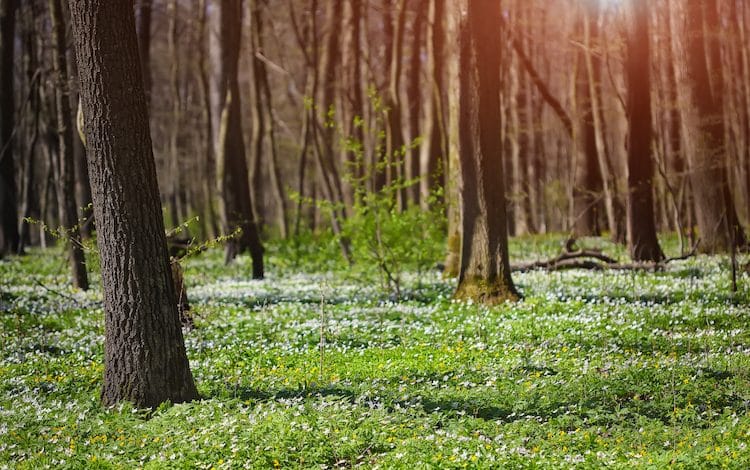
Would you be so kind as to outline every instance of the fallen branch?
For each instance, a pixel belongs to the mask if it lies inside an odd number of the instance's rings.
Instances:
[[[655,262],[620,263],[615,259],[605,255],[599,251],[593,250],[574,250],[575,239],[566,241],[565,251],[559,255],[548,260],[512,265],[510,269],[514,272],[526,272],[535,270],[558,271],[577,269],[600,271],[608,270],[631,271],[643,271],[656,272],[664,269],[668,263],[687,259],[695,256],[697,252],[698,242],[690,252],[684,255]]]

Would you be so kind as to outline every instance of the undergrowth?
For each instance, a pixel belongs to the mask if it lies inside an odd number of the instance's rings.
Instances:
[[[532,272],[513,276],[526,300],[490,308],[452,301],[454,284],[434,269],[421,275],[405,274],[401,299],[396,301],[367,276],[360,277],[325,251],[327,246],[312,238],[296,267],[287,263],[286,245],[269,245],[269,278],[252,282],[245,273],[251,261],[244,257],[225,268],[218,249],[187,259],[185,277],[197,327],[185,333],[188,353],[202,399],[191,404],[164,405],[152,413],[125,405],[107,411],[98,404],[103,370],[103,315],[97,275],[91,293],[76,292],[67,287],[67,267],[53,251],[0,262],[0,468],[601,468],[750,468],[750,335],[747,327],[750,278],[742,277],[738,295],[729,294],[728,259],[708,256],[674,263],[661,273],[572,272],[556,273]],[[557,254],[562,240],[551,236],[512,240],[512,257],[530,260]],[[581,242],[621,257],[620,249],[598,238]],[[668,251],[676,249],[672,240],[664,240]],[[330,253],[339,253],[331,235]]]

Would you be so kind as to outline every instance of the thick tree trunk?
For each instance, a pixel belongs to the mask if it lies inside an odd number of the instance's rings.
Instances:
[[[88,279],[78,220],[75,193],[75,157],[73,145],[74,134],[73,129],[73,121],[69,98],[65,92],[68,88],[69,83],[67,66],[65,32],[60,0],[48,0],[52,29],[52,38],[54,50],[53,57],[53,69],[56,75],[55,98],[58,139],[58,163],[59,173],[57,183],[58,206],[61,229],[66,234],[65,241],[68,245],[68,254],[72,277],[72,282],[74,286],[83,290],[88,290]]]
[[[728,252],[734,243],[738,246],[745,245],[745,236],[739,224],[731,192],[725,157],[726,147],[723,112],[722,79],[711,80],[711,76],[722,77],[722,65],[719,56],[720,39],[718,33],[721,27],[718,21],[716,0],[687,0],[687,26],[684,43],[687,59],[684,65],[683,84],[679,87],[685,94],[683,101],[687,106],[683,120],[683,133],[688,143],[687,152],[691,186],[694,198],[696,216],[701,241],[700,248],[704,253]],[[708,61],[709,57],[714,57],[709,67]]]
[[[664,257],[657,236],[655,223],[653,189],[654,162],[652,155],[653,132],[652,127],[651,92],[651,76],[649,10],[645,0],[634,0],[632,17],[627,44],[626,77],[628,88],[628,117],[629,123],[628,146],[628,167],[629,171],[628,184],[628,242],[631,256],[634,261],[661,261]]]
[[[518,295],[512,281],[509,261],[506,204],[502,161],[503,145],[498,126],[501,121],[500,92],[501,88],[500,67],[502,53],[501,36],[498,26],[502,14],[500,3],[492,0],[469,0],[467,22],[461,36],[461,90],[460,143],[462,231],[461,258],[457,298],[468,299],[490,304],[516,299]]]
[[[147,107],[138,60],[138,49],[131,2],[127,0],[71,0],[70,5],[77,54],[91,178],[104,292],[105,322],[105,368],[102,401],[106,407],[126,400],[140,407],[155,407],[168,400],[174,403],[192,400],[198,397],[186,355],[168,257],[149,128]]]
[[[17,0],[0,0],[0,259],[4,254],[17,252],[20,245],[20,239],[18,229],[17,186],[15,178],[16,174],[15,168],[13,138],[15,128],[14,89],[14,49],[15,27],[15,14],[17,7]]]
[[[242,131],[241,105],[238,78],[239,47],[242,19],[242,0],[227,0],[222,2],[220,11],[222,28],[221,32],[222,74],[225,80],[225,95],[218,136],[219,141],[217,159],[223,205],[222,218],[225,232],[230,233],[237,228],[241,228],[241,233],[227,243],[226,257],[227,263],[242,252],[249,252],[253,260],[253,279],[259,279],[264,277],[263,250],[257,226],[253,216],[249,177]]]

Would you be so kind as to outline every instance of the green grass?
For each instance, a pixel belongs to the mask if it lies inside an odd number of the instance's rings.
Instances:
[[[334,468],[338,467],[393,468],[750,468],[750,332],[748,325],[750,278],[741,278],[739,294],[729,294],[728,259],[703,257],[676,263],[661,273],[533,272],[514,276],[525,301],[489,308],[451,301],[453,284],[432,273],[409,277],[403,301],[395,302],[368,277],[331,263],[323,272],[294,273],[290,263],[275,263],[271,247],[271,272],[266,281],[249,281],[249,259],[225,269],[218,251],[192,259],[185,273],[197,328],[186,332],[187,349],[202,401],[146,411],[126,406],[104,411],[98,401],[102,372],[103,315],[97,275],[92,293],[75,292],[66,286],[66,267],[58,253],[40,253],[0,263],[0,468]],[[559,252],[560,239],[537,237],[512,241],[514,258],[542,258]],[[622,251],[604,240],[585,240],[624,259]],[[321,321],[325,332],[325,348],[320,352]],[[667,249],[675,252],[674,240],[666,240]]]

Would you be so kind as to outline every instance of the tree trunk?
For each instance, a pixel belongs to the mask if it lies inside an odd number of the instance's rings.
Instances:
[[[501,119],[500,94],[500,66],[502,53],[501,36],[498,26],[502,14],[500,3],[492,0],[469,0],[467,22],[462,32],[461,62],[460,143],[462,229],[461,258],[457,297],[491,304],[517,299],[518,295],[512,281],[509,261],[506,206],[502,160],[503,144],[499,131]]]
[[[628,144],[628,203],[627,207],[628,223],[628,243],[631,256],[634,261],[642,262],[647,261],[658,262],[664,258],[657,236],[655,222],[653,188],[654,164],[652,154],[653,133],[652,126],[651,93],[651,76],[649,10],[645,0],[634,0],[633,5],[632,17],[627,43],[626,78],[628,86],[628,119],[629,123]]]
[[[280,236],[285,239],[288,235],[287,208],[285,191],[282,183],[278,161],[273,102],[266,65],[260,56],[265,53],[263,37],[264,22],[263,11],[264,6],[260,0],[250,0],[249,9],[250,14],[252,55],[251,60],[253,75],[255,101],[254,105],[256,118],[253,124],[255,138],[255,125],[261,128],[263,138],[259,139],[261,143],[265,140],[265,145],[257,148],[255,158],[260,158],[265,147],[267,153],[268,175],[271,181],[271,187],[276,204],[277,222]],[[257,181],[260,172],[261,166],[256,163],[257,167],[252,180]],[[258,194],[259,184],[255,188],[255,194]],[[260,205],[260,201],[254,199],[255,203]],[[256,211],[256,218],[261,217]]]
[[[445,158],[448,146],[446,136],[445,101],[443,97],[445,81],[444,75],[445,33],[445,19],[446,9],[445,0],[430,0],[428,15],[427,46],[425,69],[428,75],[429,92],[424,102],[423,141],[421,146],[420,163],[420,195],[422,204],[425,209],[430,196],[437,189],[445,186],[445,178],[447,171]]]
[[[461,46],[457,40],[446,44],[446,48],[448,84],[446,96],[447,112],[447,167],[445,171],[445,188],[447,212],[447,241],[444,276],[449,277],[455,277],[459,275],[460,263],[461,241],[460,190],[459,186],[460,172],[460,134],[461,60]],[[463,8],[466,4],[465,0],[457,0],[446,4],[446,17],[447,37],[461,38],[463,21],[461,17]]]
[[[428,11],[428,0],[416,0],[414,4],[415,10],[415,17],[413,23],[410,64],[407,88],[408,105],[407,109],[409,130],[410,148],[406,157],[406,167],[405,178],[414,181],[408,189],[408,201],[413,204],[420,204],[420,186],[417,180],[420,176],[420,145],[414,145],[420,138],[420,114],[422,110],[422,48],[425,23],[424,12]]]
[[[216,176],[214,144],[213,119],[210,84],[207,68],[207,56],[206,52],[207,46],[207,0],[197,0],[198,19],[197,44],[197,74],[199,83],[201,108],[202,146],[203,159],[200,166],[204,170],[203,186],[204,208],[203,207],[204,226],[207,236],[213,238],[220,232],[216,222],[218,219],[215,208]]]
[[[737,246],[745,246],[745,236],[739,224],[731,192],[725,157],[727,146],[725,141],[721,79],[711,80],[711,75],[722,77],[722,66],[718,51],[720,46],[718,14],[716,0],[687,0],[687,28],[684,41],[687,57],[683,74],[683,86],[679,87],[685,94],[683,101],[687,106],[683,120],[683,132],[688,143],[687,152],[691,186],[694,198],[696,216],[701,241],[700,250],[707,253],[728,252],[735,241]],[[708,58],[714,57],[709,67]]]
[[[575,179],[573,191],[572,218],[573,231],[576,236],[599,235],[601,231],[599,221],[603,187],[602,175],[599,166],[599,156],[596,142],[595,113],[594,102],[587,65],[588,56],[591,52],[579,46],[577,62],[576,93],[576,102],[578,118],[578,125],[574,127],[574,169]],[[590,27],[593,18],[595,22],[598,15],[598,9],[593,2],[585,2],[583,9],[591,8],[595,11],[584,11],[580,20],[579,32],[583,39],[584,48],[596,40],[596,29]]]
[[[237,228],[241,229],[240,235],[228,241],[226,252],[226,262],[230,261],[242,252],[249,252],[252,258],[254,279],[260,279],[264,277],[263,250],[257,226],[253,216],[249,177],[242,131],[241,105],[238,78],[239,47],[242,19],[242,0],[227,0],[221,3],[221,37],[222,77],[226,80],[224,101],[219,130],[219,142],[217,159],[223,205],[222,219],[225,232],[230,234]]]
[[[13,141],[15,127],[14,90],[14,49],[15,27],[15,14],[17,7],[17,0],[0,0],[0,258],[9,253],[16,253],[20,245],[20,239],[18,229],[17,191]]]
[[[182,212],[180,194],[183,190],[182,177],[182,170],[180,166],[179,141],[181,124],[181,108],[182,108],[179,79],[180,73],[180,68],[178,48],[178,0],[170,0],[167,6],[169,21],[167,38],[169,59],[169,86],[171,106],[168,134],[168,149],[167,153],[168,163],[168,183],[167,192],[168,210],[171,226],[176,227],[182,223],[181,216]]]
[[[406,0],[391,0],[394,15],[393,18],[393,41],[390,57],[385,58],[390,62],[389,86],[387,94],[385,110],[386,130],[385,164],[386,184],[391,184],[404,178],[404,164],[406,153],[403,131],[403,119],[401,106],[400,91],[402,68],[402,62],[406,9]],[[399,190],[396,195],[398,207],[403,210],[406,205],[406,197],[405,190]]]
[[[150,136],[146,101],[138,60],[138,48],[131,2],[126,0],[71,0],[70,5],[73,22],[73,32],[79,65],[79,73],[95,213],[104,293],[105,321],[105,368],[102,401],[106,407],[126,400],[139,407],[155,407],[168,400],[174,403],[192,400],[198,397],[186,354],[171,275]]]
[[[72,282],[75,287],[84,290],[88,290],[88,278],[78,222],[75,193],[75,167],[73,142],[74,136],[72,115],[69,98],[66,93],[69,83],[66,54],[65,28],[60,0],[48,0],[52,30],[52,40],[54,49],[53,58],[53,70],[56,76],[55,98],[58,139],[58,166],[59,172],[57,184],[58,207],[61,230],[66,234],[64,241],[68,244],[68,254],[72,277]]]

